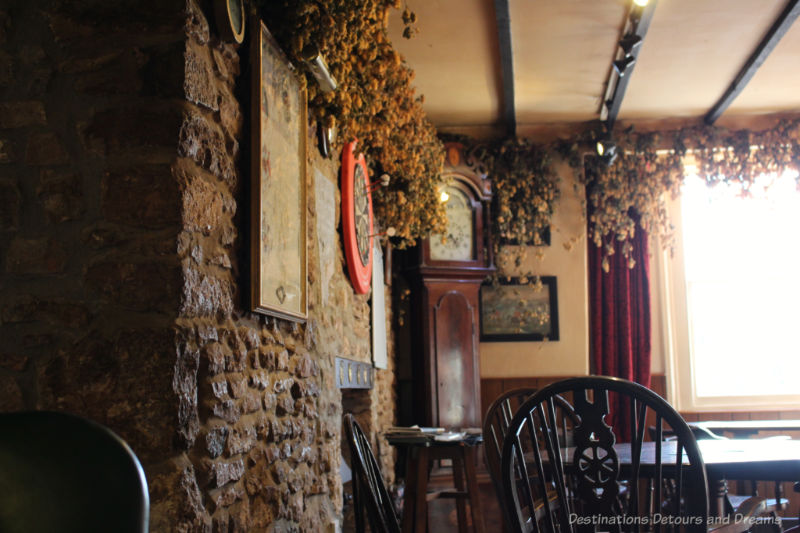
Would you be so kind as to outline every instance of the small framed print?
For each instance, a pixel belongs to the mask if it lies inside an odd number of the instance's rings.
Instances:
[[[520,284],[518,277],[492,284],[483,284],[480,293],[480,338],[481,342],[554,341],[559,339],[556,276],[542,276],[532,283]]]
[[[307,243],[306,239],[307,185],[307,124],[306,95],[294,70],[263,23],[259,22],[256,29],[253,50],[252,131],[252,145],[251,236],[251,298],[253,311],[302,322],[307,318]]]

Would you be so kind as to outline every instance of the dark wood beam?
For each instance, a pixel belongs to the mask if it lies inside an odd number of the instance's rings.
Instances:
[[[655,11],[657,0],[650,0],[646,6],[642,8],[633,4],[628,12],[621,37],[628,31],[632,31],[641,37],[642,41],[631,53],[634,58],[638,57]],[[617,76],[612,65],[609,75],[609,84],[616,76],[616,82],[613,92],[608,100],[602,104],[607,106],[607,114],[605,119],[607,131],[611,131],[618,115],[629,82],[635,67],[635,63],[626,69],[625,76]],[[632,19],[636,19],[639,21],[634,23]],[[617,60],[617,53],[613,58]]]
[[[502,82],[502,120],[510,136],[516,135],[516,122],[513,57],[511,34],[509,0],[494,0],[494,5],[498,36]]]
[[[789,0],[784,9],[775,21],[767,33],[723,95],[705,116],[705,122],[710,125],[718,119],[741,92],[794,22],[800,14],[800,0]]]

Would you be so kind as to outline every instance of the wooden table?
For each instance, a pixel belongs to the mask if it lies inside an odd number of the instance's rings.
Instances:
[[[402,529],[403,533],[423,533],[427,532],[428,501],[437,498],[455,498],[456,503],[459,533],[467,533],[466,503],[469,503],[473,525],[474,533],[484,533],[484,526],[476,475],[477,453],[478,445],[483,442],[481,435],[470,435],[461,440],[445,442],[436,441],[431,438],[404,438],[387,435],[388,443],[406,449],[406,473]],[[451,460],[455,489],[428,494],[429,471],[430,461]]]
[[[786,420],[731,420],[725,421],[721,420],[690,422],[689,425],[699,427],[715,433],[724,432],[730,432],[737,436],[743,436],[754,435],[761,431],[800,431],[800,420],[794,419],[788,419]]]
[[[726,479],[757,479],[781,481],[800,481],[800,440],[752,439],[697,440],[705,465],[709,483],[713,493],[708,496],[716,500],[716,506],[712,505],[711,511],[719,516],[723,514],[725,496],[727,492]],[[655,464],[655,442],[643,442],[641,460],[642,470]],[[675,463],[676,445],[674,441],[663,442],[662,457],[665,473],[669,472],[668,463]],[[615,445],[621,466],[631,465],[630,444],[624,443]]]

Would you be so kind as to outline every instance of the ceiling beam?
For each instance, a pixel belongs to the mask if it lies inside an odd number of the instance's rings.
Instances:
[[[510,136],[516,136],[516,120],[513,62],[513,54],[511,36],[509,0],[494,0],[494,5],[498,36],[502,82],[502,121]]]
[[[605,121],[607,130],[611,131],[618,115],[630,79],[635,66],[634,62],[625,71],[624,76],[619,76],[612,65],[609,75],[606,95],[606,99],[601,105],[601,120]],[[633,58],[637,58],[648,30],[656,8],[657,0],[650,0],[644,8],[632,4],[626,18],[621,37],[630,32],[635,33],[643,40],[629,53]],[[618,53],[614,55],[615,60],[625,56]],[[616,78],[616,82],[611,90],[613,79]],[[604,117],[603,110],[607,112]]]
[[[723,95],[706,115],[704,119],[707,124],[711,125],[719,118],[745,87],[800,14],[800,0],[789,0],[783,10],[735,78]]]

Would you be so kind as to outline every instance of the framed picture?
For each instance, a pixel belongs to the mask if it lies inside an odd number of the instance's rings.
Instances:
[[[480,289],[480,340],[484,342],[509,341],[536,341],[549,340],[554,341],[559,339],[556,276],[540,276],[541,283],[519,284],[519,279],[503,280],[498,284],[484,284]]]
[[[306,95],[292,67],[263,23],[258,22],[253,45],[252,60],[253,83],[252,94],[252,184],[251,197],[252,227],[251,300],[254,311],[301,322],[307,318],[307,255],[306,238],[307,124]]]

